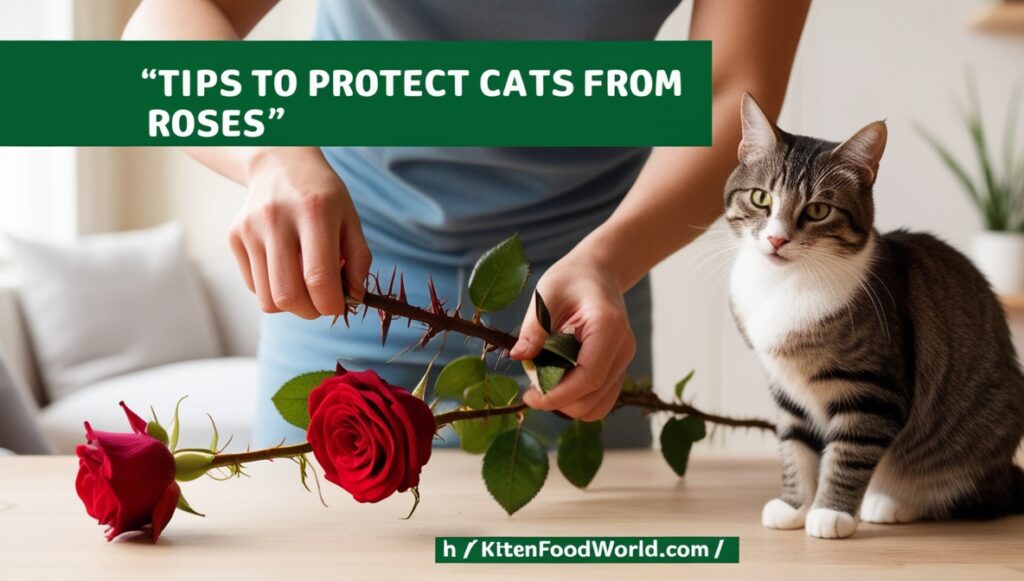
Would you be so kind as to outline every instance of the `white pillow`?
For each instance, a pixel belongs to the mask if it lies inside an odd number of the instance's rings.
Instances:
[[[182,230],[174,223],[151,229],[91,236],[77,240],[73,245],[57,245],[32,242],[12,237],[11,241],[23,274],[19,292],[42,379],[50,400],[56,400],[94,382],[137,370],[177,361],[220,356],[222,350],[209,306],[186,256]]]

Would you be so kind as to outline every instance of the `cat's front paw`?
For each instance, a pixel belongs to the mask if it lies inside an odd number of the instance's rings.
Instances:
[[[845,538],[850,536],[856,531],[857,522],[854,516],[848,513],[825,508],[816,508],[809,512],[806,519],[805,529],[808,536],[819,538]]]
[[[764,507],[762,513],[762,525],[768,528],[787,530],[800,528],[804,527],[804,523],[807,512],[807,508],[794,508],[788,503],[778,498],[769,501]]]

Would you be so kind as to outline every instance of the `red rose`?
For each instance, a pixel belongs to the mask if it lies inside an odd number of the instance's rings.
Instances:
[[[397,492],[403,492],[418,485],[421,468],[428,462],[436,428],[432,412],[426,404],[403,389],[387,384],[374,371],[348,372],[341,370],[338,375],[329,377],[311,392],[308,402],[311,417],[307,435],[307,439],[328,480],[348,491],[358,502],[378,502]]]
[[[76,484],[77,493],[83,502],[89,515],[98,520],[99,524],[107,525],[106,536],[108,541],[124,532],[148,530],[154,543],[172,517],[180,496],[180,489],[175,480],[175,464],[173,455],[164,443],[147,434],[147,423],[121,402],[134,433],[116,433],[95,431],[85,422],[87,443],[76,448],[80,463]]]

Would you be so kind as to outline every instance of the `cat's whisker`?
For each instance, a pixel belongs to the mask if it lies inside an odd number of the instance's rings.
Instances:
[[[691,260],[691,267],[694,271],[698,271],[710,264],[715,264],[715,260],[738,250],[738,247],[734,245],[727,245],[729,246],[719,247],[706,253],[700,258],[698,263],[694,265]]]

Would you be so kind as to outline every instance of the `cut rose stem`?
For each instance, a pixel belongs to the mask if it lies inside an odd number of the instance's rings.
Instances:
[[[616,407],[629,406],[640,407],[649,411],[666,411],[698,417],[712,423],[734,427],[740,427],[760,429],[774,431],[776,426],[770,422],[762,419],[752,418],[733,418],[706,413],[685,403],[672,403],[663,401],[652,392],[626,392],[619,395]],[[481,418],[516,413],[527,409],[526,404],[522,403],[510,406],[465,410],[456,410],[439,414],[434,419],[438,427],[457,421]]]
[[[230,454],[216,454],[211,465],[212,468],[232,466],[254,461],[269,460],[277,458],[284,458],[300,456],[304,454],[312,452],[312,448],[310,444],[306,443],[286,446],[278,446],[270,448]]]
[[[640,407],[649,411],[665,411],[698,417],[712,423],[733,427],[753,428],[772,431],[776,428],[770,421],[754,418],[734,418],[706,413],[685,403],[672,403],[661,400],[656,394],[649,392],[627,392],[620,394],[616,407],[629,406]],[[311,446],[307,443],[230,454],[219,454],[214,458],[211,467],[223,467],[237,465],[255,461],[294,457],[312,452]],[[478,409],[455,410],[435,415],[435,424],[439,428],[457,421],[477,419],[519,413],[529,408],[524,402],[513,405]]]

